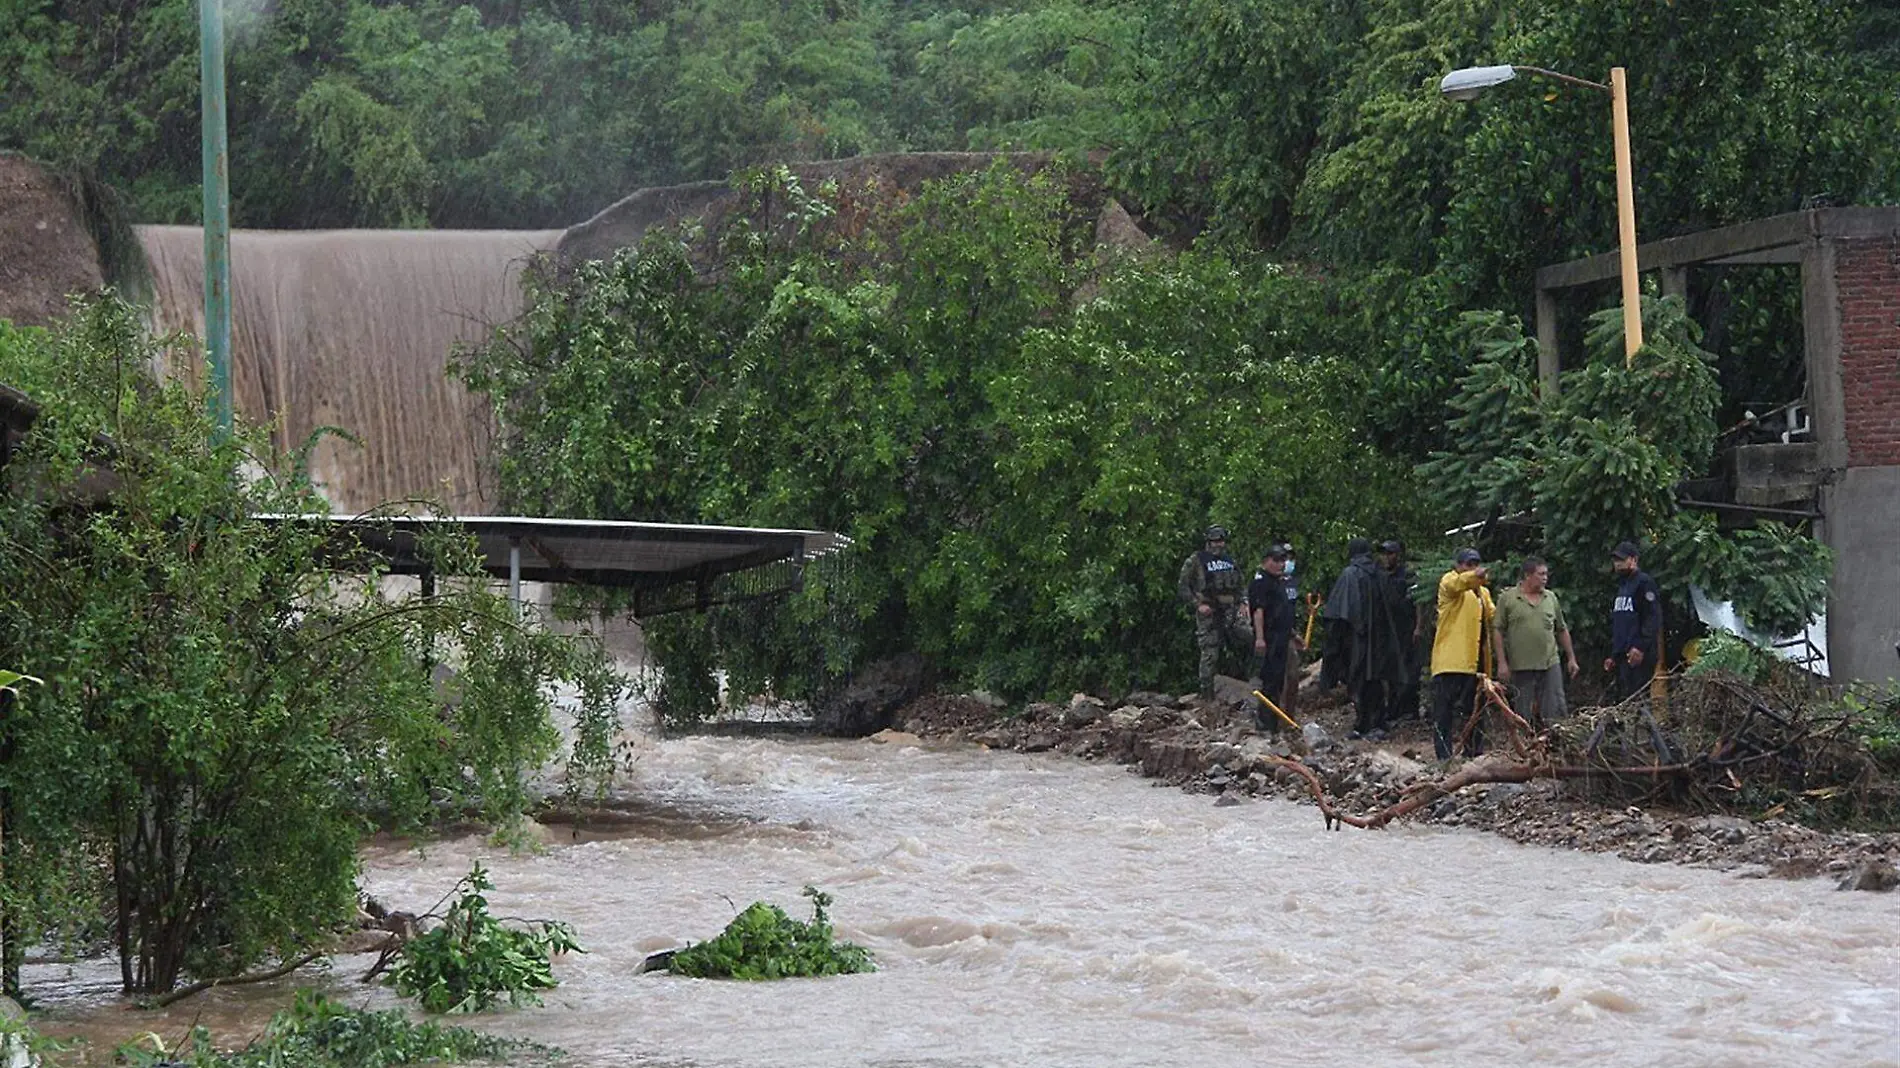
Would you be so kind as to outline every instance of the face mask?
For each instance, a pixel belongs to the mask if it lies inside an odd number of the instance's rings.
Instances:
[[[1294,575],[1295,571],[1295,560],[1288,558],[1283,574],[1284,577],[1290,577]]]

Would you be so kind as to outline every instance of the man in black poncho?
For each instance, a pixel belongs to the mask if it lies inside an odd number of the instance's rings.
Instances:
[[[1394,623],[1400,642],[1403,681],[1399,686],[1388,709],[1387,729],[1396,721],[1421,715],[1419,699],[1421,660],[1418,654],[1418,641],[1422,628],[1422,615],[1415,598],[1417,578],[1406,562],[1404,544],[1394,538],[1381,543],[1378,555],[1379,566],[1386,577]]]
[[[1388,579],[1373,560],[1371,542],[1357,537],[1347,546],[1351,561],[1335,583],[1321,615],[1326,622],[1322,687],[1344,683],[1355,706],[1355,725],[1349,737],[1383,738],[1394,704],[1405,683],[1407,658],[1404,643],[1410,634],[1409,626],[1402,638]]]

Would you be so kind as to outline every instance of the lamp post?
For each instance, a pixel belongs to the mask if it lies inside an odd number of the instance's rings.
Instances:
[[[231,291],[227,128],[225,104],[225,64],[223,0],[199,0],[201,40],[201,119],[205,336],[207,368],[215,421],[222,432],[228,435],[234,423],[231,372]]]
[[[1448,100],[1472,101],[1486,89],[1514,79],[1518,74],[1536,75],[1607,93],[1611,96],[1614,152],[1616,175],[1619,249],[1626,358],[1626,368],[1633,363],[1633,355],[1643,344],[1636,242],[1636,231],[1625,67],[1613,67],[1608,85],[1541,68],[1516,64],[1466,68],[1451,72],[1441,80],[1440,91]]]

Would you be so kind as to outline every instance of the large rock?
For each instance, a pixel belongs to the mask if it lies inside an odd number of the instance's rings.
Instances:
[[[1072,696],[1070,703],[1062,718],[1063,723],[1070,728],[1079,728],[1093,725],[1101,721],[1107,713],[1102,702],[1086,694],[1078,693]]]
[[[0,1037],[0,1068],[37,1068],[41,1063],[40,1057],[29,1048],[28,1037],[31,1031],[25,1010],[11,998],[0,994],[0,1016],[12,1030]]]
[[[1228,709],[1239,707],[1251,708],[1256,701],[1253,695],[1256,687],[1253,683],[1225,675],[1216,675],[1213,681],[1211,704]]]
[[[1302,728],[1302,738],[1307,748],[1311,751],[1317,751],[1331,747],[1336,744],[1324,728],[1318,722],[1308,721]]]
[[[845,737],[863,737],[891,727],[897,710],[917,698],[930,686],[932,673],[928,661],[918,654],[906,653],[875,662],[860,673],[842,692],[818,705],[814,711],[814,724],[821,733]]]
[[[1900,885],[1900,872],[1891,864],[1882,860],[1871,860],[1864,863],[1847,875],[1838,886],[1840,890],[1879,892],[1890,892]]]

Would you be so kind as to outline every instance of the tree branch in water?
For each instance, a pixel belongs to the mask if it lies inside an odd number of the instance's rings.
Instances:
[[[147,1007],[156,1009],[165,1007],[214,987],[245,985],[280,978],[325,955],[323,950],[313,950],[301,956],[270,970],[231,977],[201,980],[150,1000]]]

